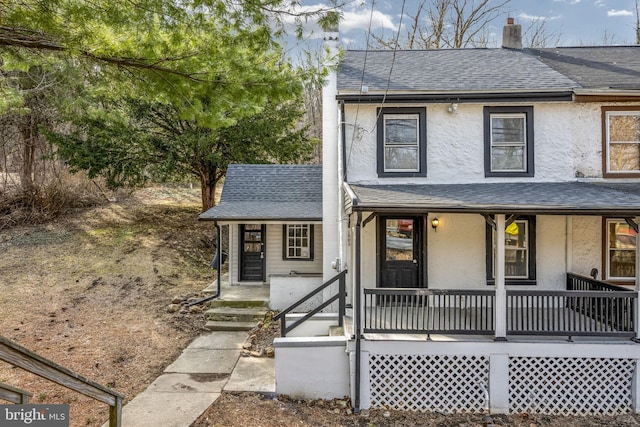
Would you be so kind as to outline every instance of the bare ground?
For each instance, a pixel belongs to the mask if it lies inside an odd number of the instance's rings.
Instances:
[[[0,334],[88,378],[113,388],[130,400],[156,378],[159,374],[203,328],[203,314],[168,313],[166,308],[177,294],[183,297],[196,295],[214,278],[208,264],[213,251],[209,244],[214,228],[209,224],[196,222],[199,211],[199,191],[176,188],[152,188],[139,191],[126,200],[80,212],[44,226],[21,227],[0,231]],[[0,381],[31,391],[33,403],[70,403],[72,426],[100,426],[108,417],[108,406],[0,362]]]
[[[138,191],[131,198],[75,213],[44,226],[19,227],[0,232],[0,334],[86,377],[113,388],[125,396],[125,403],[146,388],[195,336],[203,331],[204,318],[200,313],[169,313],[167,307],[177,295],[183,299],[195,296],[214,278],[208,266],[212,252],[213,226],[195,221],[200,210],[199,192],[180,188],[160,187]],[[450,427],[481,426],[490,421],[478,414],[458,414],[418,413],[372,410],[355,416],[349,400],[317,401],[297,401],[284,396],[274,399],[251,393],[225,393],[194,423],[192,427],[277,426],[435,426]],[[105,405],[0,362],[0,381],[34,392],[33,403],[70,403],[71,426],[98,426],[108,419],[108,409]],[[489,420],[495,425],[525,427],[546,426],[640,426],[640,417],[633,415],[613,417],[554,417],[524,414],[508,416],[495,415]],[[278,326],[272,323],[268,328],[256,330],[253,351],[260,351],[270,344]]]

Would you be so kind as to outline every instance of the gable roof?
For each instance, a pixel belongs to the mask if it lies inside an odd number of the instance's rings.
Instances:
[[[418,100],[423,99],[446,101],[457,99],[481,99],[519,96],[540,99],[572,100],[571,95],[577,90],[589,88],[611,88],[638,89],[640,94],[640,46],[610,46],[606,47],[592,47],[537,49],[507,49],[503,48],[422,50],[346,51],[340,65],[338,73],[338,99],[353,100],[375,100],[383,93],[388,101],[399,100],[398,94]]]
[[[199,220],[239,221],[264,220],[301,221],[322,221],[322,165],[292,165],[270,164],[251,165],[245,164],[233,164],[228,167],[221,197],[219,204],[200,215]]]

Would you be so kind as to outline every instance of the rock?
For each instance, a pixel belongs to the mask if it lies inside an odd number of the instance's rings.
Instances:
[[[340,409],[337,408],[332,411],[336,414],[340,414]]]
[[[339,408],[343,409],[347,408],[348,404],[349,403],[345,400],[336,400],[336,404]]]
[[[250,350],[252,347],[252,343],[250,341],[246,341],[243,345],[243,349],[248,350]]]
[[[172,304],[179,304],[184,300],[181,296],[177,295],[172,298]]]
[[[275,350],[273,346],[266,346],[264,350],[266,356],[271,358],[275,356]]]
[[[257,337],[257,335],[255,334],[251,334],[253,335],[249,336],[248,340],[253,343],[254,342],[256,341]]]
[[[385,411],[383,414],[383,417],[388,418],[392,415],[390,413],[389,411]]]
[[[189,313],[193,314],[197,314],[202,313],[203,310],[202,307],[196,305],[194,306],[189,307]]]
[[[248,357],[252,354],[249,351],[245,350],[243,350],[241,354],[242,357]]]
[[[265,350],[261,349],[258,351],[251,351],[250,354],[253,357],[262,357],[264,355],[264,351]]]
[[[167,311],[169,313],[175,313],[179,311],[180,310],[180,306],[177,304],[173,303],[169,305],[168,304]]]

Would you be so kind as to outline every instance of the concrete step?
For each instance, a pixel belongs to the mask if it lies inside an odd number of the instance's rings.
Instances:
[[[205,324],[205,328],[212,331],[248,331],[252,329],[256,326],[257,322],[248,322],[226,321],[216,321],[210,320]]]
[[[344,336],[344,328],[340,326],[330,326],[329,329],[329,336]]]
[[[248,322],[255,322],[263,320],[268,311],[264,308],[259,307],[247,308],[223,307],[216,307],[206,311],[205,314],[209,320],[216,321],[225,321]]]
[[[261,308],[268,308],[268,300],[262,299],[256,299],[228,300],[223,298],[219,298],[211,301],[211,307],[214,308],[226,307],[231,308],[250,308],[254,307]]]

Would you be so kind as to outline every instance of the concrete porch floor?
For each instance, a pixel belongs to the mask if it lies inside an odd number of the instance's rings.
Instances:
[[[221,295],[215,300],[233,303],[234,302],[253,302],[257,305],[263,305],[268,306],[270,297],[270,288],[269,284],[229,284],[228,273],[224,273],[221,278]],[[214,295],[217,291],[217,279],[202,291],[207,295]]]

